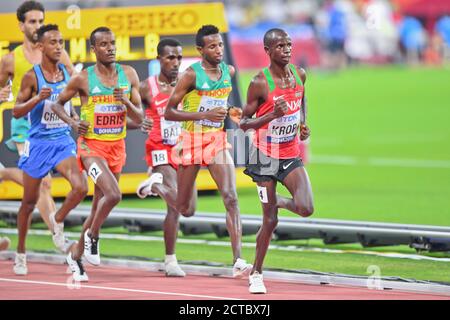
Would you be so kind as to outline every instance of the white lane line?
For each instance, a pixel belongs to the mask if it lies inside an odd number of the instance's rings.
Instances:
[[[268,249],[275,250],[297,252],[320,252],[318,253],[350,254],[371,255],[389,258],[420,260],[424,260],[440,262],[450,262],[450,258],[437,258],[423,255],[393,252],[382,252],[352,249],[343,250],[339,249],[320,248],[314,247],[307,247],[295,245],[282,245],[270,244]],[[155,241],[164,242],[164,237],[120,234],[110,234],[104,233],[102,235],[102,239],[134,241]],[[200,239],[188,239],[178,238],[177,243],[228,247],[230,242],[224,241],[215,241]],[[28,235],[49,236],[52,234],[47,230],[29,230]],[[0,228],[0,233],[17,235],[17,229]],[[243,242],[241,247],[248,248],[256,248],[256,243],[252,242]],[[65,232],[65,235],[75,239],[79,237],[79,234],[74,232]]]
[[[311,155],[311,163],[322,164],[351,165],[359,165],[378,166],[420,168],[431,168],[450,169],[450,160],[437,160],[417,159],[395,158],[380,158],[374,157],[368,158],[351,156],[341,155]]]
[[[77,283],[77,289],[87,288],[92,289],[97,289],[113,291],[118,291],[140,293],[153,294],[157,294],[173,296],[179,296],[201,298],[213,299],[226,300],[242,300],[242,299],[226,297],[216,296],[202,295],[181,293],[167,292],[144,290],[133,289],[119,288],[99,286],[94,286],[82,284],[78,285]],[[28,284],[37,284],[53,286],[62,286],[67,288],[70,290],[74,290],[68,288],[75,285],[74,284],[62,283],[49,282],[43,281],[21,280],[4,278],[0,278],[0,281],[7,282],[21,283]]]

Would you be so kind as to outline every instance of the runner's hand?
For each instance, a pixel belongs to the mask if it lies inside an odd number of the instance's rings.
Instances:
[[[282,98],[280,98],[275,101],[273,113],[277,118],[279,118],[283,116],[287,113],[288,109],[288,107],[287,102]]]
[[[303,141],[309,138],[311,132],[309,128],[304,124],[303,123],[300,127],[300,140]]]
[[[236,123],[239,124],[239,123],[241,119],[242,113],[242,109],[233,106],[228,109],[228,113],[231,120]]]
[[[144,118],[142,123],[141,126],[141,131],[145,132],[149,132],[152,131],[153,125],[153,119],[151,118]]]
[[[123,89],[121,88],[119,88],[115,87],[113,93],[115,101],[122,102],[120,103],[125,103],[128,99],[127,95],[125,94]]]
[[[47,99],[51,96],[52,92],[52,89],[48,87],[43,87],[40,91],[38,95],[39,102],[40,101]]]
[[[0,103],[2,103],[8,101],[11,91],[11,85],[8,85],[0,89]]]
[[[72,129],[80,135],[85,135],[87,132],[89,128],[90,124],[89,122],[82,120],[84,121],[75,121],[72,125]]]
[[[215,122],[223,122],[227,115],[227,109],[222,107],[218,107],[205,112],[205,118],[208,120]]]
[[[72,114],[72,119],[76,121],[79,121],[80,120],[79,115],[75,113],[76,114]]]

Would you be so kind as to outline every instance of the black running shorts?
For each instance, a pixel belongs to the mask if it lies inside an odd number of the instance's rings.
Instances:
[[[280,159],[273,158],[266,155],[251,143],[250,144],[249,156],[246,162],[246,168],[244,171],[245,174],[251,177],[254,182],[259,182],[276,180],[282,183],[288,174],[296,168],[305,166],[300,158]]]

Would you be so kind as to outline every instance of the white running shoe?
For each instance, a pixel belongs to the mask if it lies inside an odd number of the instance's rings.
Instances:
[[[157,194],[152,192],[151,189],[153,184],[156,183],[163,183],[163,175],[160,173],[156,172],[156,173],[151,174],[151,176],[147,179],[142,182],[138,187],[136,191],[137,195],[142,199],[143,199],[149,195],[152,196],[157,196]]]
[[[77,243],[77,241],[73,240],[70,239],[65,237],[64,247],[60,248],[62,252],[68,254],[72,246],[73,245]]]
[[[57,223],[55,219],[55,214],[57,213],[51,213],[49,216],[50,221],[53,228],[53,235],[52,237],[54,245],[60,250],[64,252],[65,239],[64,232],[64,223]]]
[[[8,250],[8,249],[10,245],[10,239],[6,237],[1,237],[0,240],[0,251]]]
[[[73,279],[76,281],[81,282],[87,282],[88,280],[88,276],[84,269],[83,265],[82,264],[81,259],[75,260],[72,257],[71,253],[69,253],[66,258],[66,260],[72,272]]]
[[[263,279],[263,275],[258,273],[257,270],[254,274],[250,275],[249,276],[249,292],[253,294],[266,294],[267,292],[265,285],[264,287]]]
[[[13,269],[16,275],[27,275],[28,269],[27,271],[26,258],[26,254],[24,254],[16,253],[15,259],[15,263]]]
[[[241,278],[246,277],[249,275],[253,267],[252,264],[247,263],[246,260],[244,260],[240,258],[238,258],[235,263],[233,267],[233,277]]]
[[[165,272],[166,276],[171,277],[185,277],[186,275],[186,274],[180,267],[176,261],[172,261],[172,262],[165,263]]]
[[[87,229],[84,235],[84,255],[87,261],[91,264],[96,266],[100,265],[99,243],[99,239],[95,239],[88,236],[89,229]]]

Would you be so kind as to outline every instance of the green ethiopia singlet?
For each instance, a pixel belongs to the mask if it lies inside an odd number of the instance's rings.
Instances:
[[[210,79],[202,67],[201,62],[197,62],[190,66],[196,72],[196,84],[194,90],[185,95],[182,105],[185,112],[205,112],[218,107],[222,107],[226,108],[229,95],[232,90],[231,78],[228,65],[222,61],[219,65],[222,75],[218,81],[214,81]],[[196,121],[183,121],[183,129],[190,132],[209,132],[222,131],[224,124],[223,122],[213,122],[209,120],[200,120]]]

